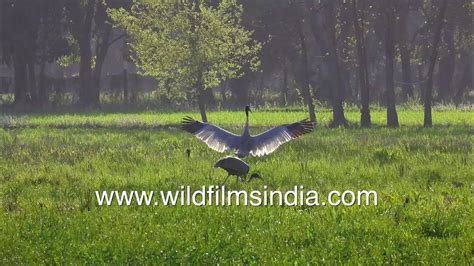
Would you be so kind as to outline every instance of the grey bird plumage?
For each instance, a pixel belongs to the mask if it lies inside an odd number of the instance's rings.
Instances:
[[[183,119],[182,124],[182,129],[190,133],[207,144],[207,146],[216,151],[220,152],[224,152],[228,150],[235,150],[238,157],[242,158],[250,155],[258,157],[270,154],[276,150],[280,145],[297,138],[302,135],[313,131],[315,125],[306,119],[295,123],[277,126],[258,135],[252,136],[249,131],[249,117],[250,107],[246,106],[245,110],[246,116],[246,122],[243,133],[239,136],[212,124],[200,122],[188,116]]]
[[[240,159],[235,157],[229,156],[224,158],[223,158],[216,162],[214,166],[216,168],[221,168],[225,170],[230,175],[234,175],[240,177],[247,175],[250,169],[250,167],[247,163]]]
[[[240,159],[236,157],[230,156],[228,156],[221,159],[215,163],[214,167],[223,169],[229,174],[226,178],[223,183],[225,183],[225,182],[229,176],[236,176],[239,180],[243,181],[244,179],[247,175],[249,173],[250,167],[247,163]],[[255,178],[259,178],[261,177],[257,174],[252,174],[251,178],[248,180],[250,181]]]

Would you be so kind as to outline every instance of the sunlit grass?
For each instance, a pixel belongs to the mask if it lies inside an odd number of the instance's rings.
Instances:
[[[0,264],[127,263],[225,263],[263,263],[268,264],[322,262],[361,264],[472,264],[474,188],[472,113],[452,111],[434,113],[434,120],[440,127],[429,129],[421,128],[422,113],[405,111],[399,113],[402,129],[378,127],[370,129],[330,129],[320,126],[311,134],[283,146],[272,155],[262,158],[247,158],[253,172],[259,172],[264,178],[246,185],[230,178],[226,186],[233,189],[261,189],[265,184],[271,189],[287,190],[298,184],[325,194],[333,190],[376,190],[379,194],[379,205],[366,207],[166,207],[99,207],[95,201],[94,190],[176,190],[182,185],[189,185],[196,189],[202,186],[219,184],[225,175],[224,171],[211,167],[223,155],[212,151],[190,135],[172,127],[166,129],[146,127],[155,124],[177,124],[184,115],[199,117],[196,113],[163,113],[30,115],[10,118],[39,128],[20,128],[0,129]],[[304,112],[255,112],[251,119],[255,132],[261,131],[261,127],[295,121],[306,117]],[[245,121],[243,112],[209,113],[209,120],[236,130]],[[377,125],[384,125],[385,113],[373,112],[373,119]],[[329,121],[332,113],[317,113],[323,124]],[[348,112],[347,116],[354,124],[359,118],[358,112]],[[79,127],[88,124],[103,125],[107,128],[94,129]],[[129,123],[137,123],[145,128],[130,129]],[[67,129],[50,128],[55,125],[67,125]],[[187,159],[185,151],[191,148],[191,158]]]
[[[32,127],[50,126],[55,127],[109,127],[118,128],[122,127],[131,128],[147,128],[168,125],[175,125],[179,123],[183,117],[188,115],[200,120],[199,113],[183,112],[168,113],[158,112],[120,113],[109,113],[93,112],[91,113],[70,113],[48,114],[10,115],[4,115],[0,117],[0,126],[6,127],[10,126],[17,127],[23,126]],[[292,122],[304,119],[308,117],[307,113],[299,111],[273,112],[256,110],[251,115],[251,124],[254,126],[269,126]],[[472,112],[458,111],[444,111],[442,112],[433,112],[433,121],[434,125],[446,126],[451,125],[474,125],[474,116]],[[210,122],[224,126],[242,126],[245,120],[245,116],[244,112],[208,112],[208,119]],[[423,113],[415,111],[398,111],[399,121],[402,126],[421,126],[423,123]],[[373,111],[371,115],[373,124],[377,126],[384,126],[386,123],[386,111]],[[326,126],[331,121],[332,115],[331,111],[317,112],[318,126]],[[358,126],[360,118],[360,112],[346,112],[346,117],[353,126]]]

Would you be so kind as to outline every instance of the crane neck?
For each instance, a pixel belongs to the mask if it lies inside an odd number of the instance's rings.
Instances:
[[[247,110],[246,112],[246,121],[244,129],[244,135],[250,135],[249,130],[249,114]]]

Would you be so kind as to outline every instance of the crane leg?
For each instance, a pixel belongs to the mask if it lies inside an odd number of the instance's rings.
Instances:
[[[227,180],[230,176],[231,175],[227,175],[227,176],[224,180],[222,184],[219,186],[223,186],[226,182]]]

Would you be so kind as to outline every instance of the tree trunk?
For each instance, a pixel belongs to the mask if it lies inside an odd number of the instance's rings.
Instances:
[[[348,126],[347,120],[345,119],[343,107],[343,93],[342,74],[340,70],[339,61],[337,50],[336,34],[335,29],[336,26],[335,21],[335,2],[331,0],[324,1],[325,8],[323,9],[324,13],[324,16],[318,15],[312,7],[311,1],[306,1],[307,9],[313,10],[310,17],[311,23],[311,28],[315,39],[318,44],[321,54],[328,69],[326,75],[330,84],[330,90],[333,113],[333,119],[330,125],[331,127],[344,126]]]
[[[403,82],[402,86],[403,94],[405,98],[409,98],[413,97],[413,91],[414,91],[412,82],[411,71],[410,55],[410,51],[406,44],[400,47],[401,66],[402,70],[402,76]]]
[[[227,101],[226,92],[228,81],[224,81],[221,85],[221,92],[222,100],[222,104],[224,107],[227,106]]]
[[[446,101],[452,93],[451,86],[454,74],[455,66],[455,55],[454,32],[454,24],[450,23],[443,29],[443,40],[447,47],[442,56],[439,63],[439,73],[442,73],[439,76],[438,90],[438,94],[439,100]]]
[[[457,79],[456,86],[456,92],[454,100],[457,105],[458,105],[462,102],[463,96],[467,87],[471,86],[472,82],[472,58],[469,54],[469,53],[464,52],[461,56],[461,65],[460,69],[462,69],[462,70]]]
[[[123,71],[123,100],[124,104],[128,104],[128,82],[127,71],[125,68]]]
[[[364,36],[362,26],[363,24],[362,19],[358,16],[356,0],[352,0],[353,18],[353,22],[355,30],[355,35],[359,61],[359,81],[361,97],[361,118],[360,122],[362,127],[370,127],[371,125],[370,107],[369,84],[367,60],[366,50]]]
[[[40,106],[42,106],[46,103],[47,99],[46,83],[45,76],[45,62],[41,62],[39,75],[38,90],[38,102]]]
[[[16,107],[25,103],[27,99],[26,94],[27,82],[27,67],[25,59],[23,55],[22,56],[22,51],[18,51],[19,49],[18,47],[14,52],[14,91],[15,89],[14,97],[15,95],[14,103]]]
[[[302,23],[298,20],[297,26],[300,39],[301,51],[302,67],[303,71],[302,84],[302,91],[303,97],[306,103],[311,121],[315,123],[317,122],[315,111],[315,109],[311,95],[309,85],[310,87],[309,80],[309,74],[306,45],[302,27]]]
[[[408,41],[408,24],[409,4],[409,0],[404,1],[396,1],[397,13],[399,17],[398,22],[398,44],[400,52],[402,75],[403,85],[402,83],[403,98],[405,99],[413,97],[413,89],[410,56],[411,58],[410,45]]]
[[[425,94],[425,89],[423,85],[422,85],[425,78],[423,74],[423,68],[422,64],[419,64],[417,67],[417,69],[418,79],[420,83],[419,88],[419,93],[420,99],[423,103],[424,102]]]
[[[281,103],[283,106],[287,106],[288,104],[288,72],[286,62],[285,62],[283,66],[283,77],[282,88],[281,99]]]
[[[387,127],[399,127],[398,117],[396,109],[395,95],[394,88],[394,58],[395,54],[394,39],[393,29],[394,21],[394,15],[390,7],[386,12],[386,22],[387,20],[385,39],[385,48],[386,56],[385,60],[386,82],[386,96],[387,118]]]
[[[341,75],[341,90],[340,94],[341,102],[343,102],[345,98],[346,99],[352,99],[351,79],[350,72],[349,68],[345,66],[344,65],[340,60],[339,62],[339,67]]]
[[[79,100],[82,105],[88,106],[92,104],[90,95],[91,93],[92,81],[91,64],[92,56],[90,51],[89,42],[85,43],[81,41],[80,48],[80,68],[79,72],[80,80],[80,85]]]
[[[330,65],[331,65],[331,69],[330,78],[333,84],[332,89],[332,94],[333,120],[331,124],[332,127],[336,127],[341,126],[347,127],[348,125],[347,121],[344,115],[343,104],[343,94],[344,90],[342,80],[343,80],[341,68],[339,62],[337,47],[336,33],[335,30],[336,25],[335,20],[335,9],[333,0],[328,0],[328,9],[326,19],[329,23],[327,29],[329,37],[331,41],[330,49],[328,59],[332,61]]]
[[[106,27],[103,31],[103,35],[99,36],[100,41],[98,41],[96,49],[96,58],[95,67],[93,71],[93,78],[94,84],[91,99],[94,105],[100,105],[100,93],[101,89],[100,84],[102,69],[109,47],[109,38],[112,30],[111,25],[107,24],[103,26]]]
[[[27,64],[28,78],[28,84],[29,94],[31,98],[32,103],[37,104],[38,104],[38,95],[36,81],[35,68],[34,63],[31,63],[31,62]]]
[[[432,127],[432,98],[433,80],[433,76],[436,63],[438,55],[438,48],[440,40],[444,17],[447,6],[447,0],[443,0],[440,8],[439,13],[436,24],[436,28],[435,28],[432,54],[431,54],[429,67],[427,77],[427,83],[425,91],[424,108],[424,127]]]
[[[83,22],[81,25],[81,30],[79,39],[80,61],[80,68],[79,72],[80,80],[80,87],[79,100],[82,105],[88,106],[96,104],[93,100],[92,95],[93,84],[92,83],[92,54],[91,47],[92,25],[92,21],[93,21],[95,1],[87,1],[87,5]]]
[[[196,82],[196,88],[198,95],[198,105],[201,116],[201,120],[204,122],[208,122],[207,115],[205,109],[205,101],[206,103],[205,94],[205,89],[203,85],[202,74],[201,70],[200,72],[199,70],[198,75]]]

